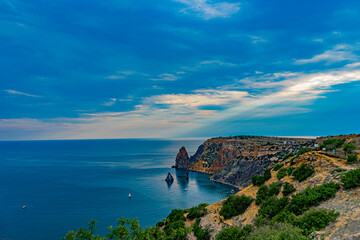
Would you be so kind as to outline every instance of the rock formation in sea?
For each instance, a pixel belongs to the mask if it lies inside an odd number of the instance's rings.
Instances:
[[[175,162],[175,168],[182,169],[188,169],[190,165],[189,164],[189,156],[185,147],[183,145],[180,149],[178,154],[177,155]]]

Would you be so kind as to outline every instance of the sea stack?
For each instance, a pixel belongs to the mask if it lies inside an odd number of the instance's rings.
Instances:
[[[177,155],[175,164],[175,168],[182,169],[188,169],[189,167],[189,156],[185,147],[183,145],[180,149],[178,154]]]

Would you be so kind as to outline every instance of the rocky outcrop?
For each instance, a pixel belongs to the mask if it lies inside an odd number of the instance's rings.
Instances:
[[[251,179],[253,175],[263,173],[264,169],[282,159],[286,154],[291,153],[295,154],[303,147],[308,147],[313,146],[315,140],[311,139],[290,138],[251,136],[236,136],[234,137],[222,137],[209,139],[199,146],[195,154],[191,156],[188,162],[182,161],[181,166],[186,167],[188,170],[212,174],[211,180],[240,187],[244,187],[251,184]],[[183,155],[181,148],[178,157]]]
[[[187,152],[185,147],[183,145],[180,149],[178,154],[177,155],[175,162],[175,168],[182,169],[188,169],[190,165],[189,162],[189,156]]]

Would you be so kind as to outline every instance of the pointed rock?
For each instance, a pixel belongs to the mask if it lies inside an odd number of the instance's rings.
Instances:
[[[177,155],[176,159],[175,168],[189,169],[189,156],[187,152],[185,146],[181,147],[178,154]]]

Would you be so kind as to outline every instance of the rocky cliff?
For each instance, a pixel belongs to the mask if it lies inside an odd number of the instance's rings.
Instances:
[[[302,147],[313,147],[315,139],[290,138],[251,136],[237,136],[235,137],[223,137],[213,138],[206,141],[197,149],[196,153],[187,160],[184,153],[186,150],[181,148],[176,161],[179,166],[186,167],[188,170],[212,174],[211,180],[240,187],[248,186],[251,182],[251,177],[256,174],[260,174],[269,166],[279,161],[286,155],[290,153],[297,154]]]
[[[175,163],[175,168],[184,169],[188,169],[189,167],[189,156],[187,152],[187,151],[184,146],[182,147],[181,147],[178,154],[177,155]]]
[[[280,160],[276,167],[269,168],[271,172],[271,178],[264,182],[262,187],[252,185],[252,184],[238,192],[236,195],[249,197],[256,199],[260,197],[259,190],[260,188],[264,189],[264,185],[270,189],[275,184],[281,187],[275,195],[275,201],[284,197],[285,183],[290,184],[294,187],[293,191],[288,195],[289,203],[297,204],[303,207],[306,203],[311,208],[304,208],[305,211],[301,214],[291,215],[286,221],[302,229],[310,229],[313,224],[312,234],[306,239],[316,239],[335,240],[342,239],[349,240],[360,239],[360,184],[359,180],[360,176],[360,160],[350,163],[345,159],[330,155],[325,151],[317,149],[307,149],[307,151],[302,151],[297,155],[291,156],[285,159]],[[224,200],[207,207],[207,214],[201,218],[200,224],[202,228],[210,230],[211,239],[215,239],[221,230],[232,226],[238,227],[240,229],[246,225],[255,226],[255,228],[267,229],[257,222],[266,212],[266,204],[257,204],[255,200],[250,204],[244,212],[226,220],[220,213],[224,205]],[[359,160],[360,155],[360,135],[349,135],[345,136],[335,136],[315,139],[317,143],[322,144],[324,140],[332,138],[345,139],[344,144],[352,144],[356,147],[350,153],[356,155]],[[334,184],[338,186],[336,193],[332,195],[327,192],[316,191],[310,194],[312,188],[323,186],[327,184]],[[338,214],[334,219],[328,222],[324,216],[317,220],[313,219],[316,216],[322,216],[320,211],[327,211],[331,213],[332,209]],[[307,177],[301,178],[305,173],[299,175],[295,173],[301,169],[305,164],[311,171]],[[269,206],[275,206],[286,209],[283,213],[287,214],[290,208],[285,205],[281,207],[275,204]],[[307,220],[312,225],[299,225],[300,220]],[[340,151],[345,145],[337,147],[336,151]],[[284,221],[275,217],[272,221]],[[302,201],[291,201],[294,197]],[[346,180],[353,186],[345,185]],[[257,233],[255,229],[256,234],[262,233],[260,229]],[[358,171],[357,176],[353,171]],[[281,238],[284,239],[296,239],[294,238]],[[319,225],[319,221],[324,223]],[[191,236],[187,239],[192,239]],[[310,201],[307,199],[314,199]]]

